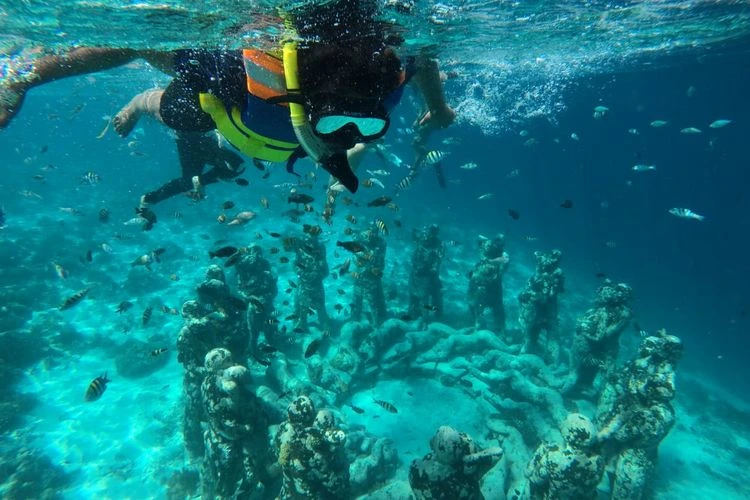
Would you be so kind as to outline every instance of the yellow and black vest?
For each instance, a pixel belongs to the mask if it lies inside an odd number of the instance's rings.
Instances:
[[[245,105],[242,109],[235,106],[228,107],[217,97],[209,93],[201,93],[199,97],[202,110],[210,115],[221,135],[232,145],[247,156],[273,162],[286,162],[299,146],[290,122],[287,104],[269,104],[264,99],[286,94],[283,66],[280,52],[278,55],[253,49],[244,49],[243,56],[248,94]]]

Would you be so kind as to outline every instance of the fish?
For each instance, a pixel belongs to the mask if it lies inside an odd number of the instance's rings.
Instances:
[[[128,301],[122,301],[117,307],[115,310],[116,312],[121,314],[121,313],[125,312],[131,308],[133,307],[133,303],[132,303]]]
[[[145,327],[147,326],[152,316],[153,308],[150,306],[144,310],[142,317],[142,326]]]
[[[262,343],[258,344],[258,348],[262,353],[267,354],[273,354],[279,351],[278,350],[277,348],[268,344]]]
[[[407,188],[411,183],[412,175],[407,175],[409,176],[404,177],[396,186],[398,190],[403,190]]]
[[[695,135],[700,134],[703,132],[699,129],[694,127],[687,127],[680,130],[680,133],[690,135]]]
[[[226,268],[234,266],[238,261],[242,258],[243,254],[242,252],[236,252],[227,258],[224,263],[224,267]]]
[[[459,166],[460,169],[467,170],[473,170],[479,167],[478,166],[475,162],[469,162]]]
[[[566,199],[559,205],[562,208],[568,209],[573,207],[573,203],[572,200]]]
[[[335,246],[343,248],[348,251],[354,253],[359,253],[365,251],[366,249],[363,244],[353,241],[337,241]]]
[[[484,200],[491,199],[494,195],[491,193],[486,193],[481,195],[476,199],[479,200]]]
[[[86,296],[90,290],[90,287],[87,287],[78,291],[72,295],[65,299],[65,301],[59,306],[59,310],[66,310],[71,308],[80,303]]]
[[[309,358],[315,354],[318,350],[320,346],[322,338],[317,338],[310,342],[310,343],[305,350],[304,354],[304,358]]]
[[[81,176],[80,183],[88,185],[93,186],[97,184],[101,181],[101,178],[96,172],[90,171]]]
[[[596,274],[595,272],[595,277],[602,279],[607,277],[607,274],[603,272],[597,272]]]
[[[509,208],[508,211],[508,215],[514,220],[518,220],[520,217],[520,213],[517,211],[511,208]]]
[[[269,209],[270,208],[270,204],[269,200],[265,197],[261,197],[260,202],[261,206],[265,209]]]
[[[106,243],[102,243],[100,246],[102,250],[103,251],[108,254],[112,254],[114,251],[114,250],[110,245]]]
[[[632,167],[632,170],[636,172],[643,172],[652,171],[656,170],[656,166],[654,165],[637,164]]]
[[[374,199],[367,203],[367,207],[378,207],[387,206],[392,200],[393,199],[387,196],[381,196]]]
[[[261,171],[265,171],[266,167],[264,163],[260,160],[256,158],[252,158],[252,163],[254,167]]]
[[[311,196],[304,193],[293,192],[287,197],[288,203],[301,204],[308,204],[314,202],[314,198]]]
[[[580,141],[580,138],[577,133],[574,132],[570,134],[570,138],[575,141]]]
[[[279,262],[282,264],[286,264],[290,262],[290,260],[288,257],[284,256],[282,256],[281,258],[280,256]]]
[[[506,178],[510,179],[513,178],[518,177],[520,174],[520,169],[512,169],[507,175],[506,173]]]
[[[378,179],[374,177],[368,178],[365,182],[369,183],[370,185],[365,187],[369,187],[373,185],[376,185],[383,189],[385,188],[385,185]]]
[[[351,261],[350,259],[346,259],[344,263],[340,266],[338,271],[339,275],[339,277],[344,277],[342,276],[349,272]]]
[[[222,208],[225,210],[229,210],[235,207],[235,203],[229,199],[222,204]]]
[[[424,162],[429,165],[433,165],[439,162],[449,154],[439,150],[432,150],[426,153],[424,158]]]
[[[529,242],[534,242],[538,241],[538,237],[533,236],[529,235],[523,236],[522,240]]]
[[[268,179],[270,176],[270,171],[266,171],[262,176],[261,178],[264,179]]]
[[[391,174],[388,171],[381,169],[373,171],[367,169],[367,173],[371,175],[372,176],[387,176]]]
[[[239,249],[233,246],[225,246],[216,250],[210,251],[208,253],[211,259],[218,257],[223,258],[229,257],[237,253]]]
[[[650,126],[656,128],[658,128],[666,126],[668,123],[667,121],[661,120],[655,120],[651,122],[650,121]]]
[[[303,224],[303,232],[307,234],[315,236],[321,234],[322,230],[321,226],[317,225]]]
[[[628,134],[636,136],[640,134],[640,132],[635,128],[630,128],[629,130],[628,128]]]
[[[98,400],[102,395],[105,391],[110,380],[107,376],[106,372],[92,380],[87,389],[84,398],[86,402],[92,402]]]
[[[85,215],[81,211],[74,207],[59,207],[59,210],[68,214],[77,216],[81,216]]]
[[[438,311],[438,307],[434,305],[430,304],[424,304],[423,306],[425,310],[433,312],[437,312]]]
[[[699,221],[704,221],[705,217],[694,212],[688,208],[671,208],[668,212],[673,215],[682,218],[691,219]]]
[[[168,351],[168,348],[164,347],[163,347],[152,350],[150,353],[150,356],[155,357],[156,357]]]
[[[267,234],[273,238],[279,238],[282,236],[281,233],[275,232],[270,231],[266,230],[266,234]]]
[[[270,361],[263,359],[259,357],[253,353],[253,357],[255,360],[256,361],[263,366],[267,367],[271,365]]]
[[[710,128],[715,129],[722,128],[732,123],[732,120],[724,119],[720,119],[713,121],[709,126]]]
[[[358,414],[363,414],[366,412],[361,408],[351,404],[348,404],[348,405],[352,410],[353,411]]]
[[[244,225],[256,217],[256,213],[249,211],[243,211],[236,214],[233,218],[228,224],[229,226],[238,225]]]
[[[249,185],[249,181],[243,178],[236,178],[235,181],[236,184],[240,186],[247,186]]]
[[[398,413],[398,411],[396,407],[392,404],[386,401],[382,400],[376,400],[373,400],[374,403],[380,406],[390,413],[394,413],[394,414]]]
[[[375,219],[374,223],[380,233],[387,236],[389,233],[387,226],[383,220],[378,218],[379,219]]]
[[[53,263],[55,271],[57,275],[60,279],[65,279],[67,278],[69,274],[67,270],[61,265],[58,263]]]

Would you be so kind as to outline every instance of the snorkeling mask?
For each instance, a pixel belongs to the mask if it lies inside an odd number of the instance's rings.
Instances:
[[[386,132],[390,123],[387,113],[378,99],[352,98],[320,93],[303,97],[299,84],[296,43],[287,41],[283,47],[283,63],[287,95],[269,99],[268,102],[288,102],[294,132],[302,148],[312,160],[319,164],[351,192],[357,192],[359,181],[349,165],[346,152],[359,142],[371,142],[383,136]]]
[[[371,142],[380,138],[387,132],[390,122],[388,115],[380,101],[376,99],[348,98],[343,98],[339,96],[323,95],[311,95],[308,104],[310,111],[308,119],[315,133],[329,144],[348,149],[360,142]]]

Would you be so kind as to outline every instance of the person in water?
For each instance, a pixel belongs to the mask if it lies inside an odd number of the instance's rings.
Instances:
[[[381,139],[388,129],[390,112],[400,99],[405,83],[413,79],[421,91],[428,109],[419,122],[424,131],[449,125],[456,118],[453,110],[446,104],[436,62],[426,57],[411,58],[402,62],[390,44],[394,40],[386,32],[384,25],[375,20],[375,4],[366,0],[341,0],[294,13],[287,19],[294,28],[294,41],[287,41],[277,50],[248,49],[233,51],[191,49],[166,52],[146,50],[95,48],[78,48],[61,55],[42,57],[36,64],[33,78],[7,85],[0,100],[0,127],[4,127],[19,109],[26,92],[37,85],[62,78],[112,68],[140,57],[174,78],[164,90],[157,89],[140,94],[114,118],[113,124],[119,135],[127,135],[143,113],[151,114],[176,131],[182,176],[141,197],[142,207],[192,189],[197,193],[201,186],[240,175],[242,158],[231,151],[220,149],[216,141],[205,137],[206,132],[216,130],[238,151],[249,157],[270,162],[286,162],[291,173],[296,159],[307,157],[319,164],[349,190],[355,193],[359,182],[350,165],[349,156],[365,144]],[[203,174],[206,164],[213,167]]]

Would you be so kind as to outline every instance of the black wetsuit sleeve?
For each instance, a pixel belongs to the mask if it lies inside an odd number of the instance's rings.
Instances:
[[[175,51],[175,77],[166,89],[161,100],[160,113],[165,124],[178,131],[208,131],[216,127],[208,114],[200,108],[199,93],[209,92],[220,98],[225,104],[240,106],[244,98],[246,84],[241,51],[215,51],[188,49]]]

